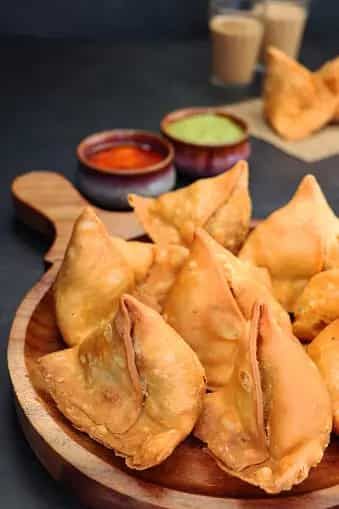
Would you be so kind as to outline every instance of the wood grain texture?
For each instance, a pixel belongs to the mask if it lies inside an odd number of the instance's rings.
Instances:
[[[18,216],[29,226],[43,233],[54,237],[54,242],[45,257],[45,261],[51,263],[62,259],[70,236],[75,219],[79,216],[82,210],[88,203],[68,180],[61,175],[53,172],[41,171],[24,174],[16,178],[12,185],[12,192],[14,203]],[[105,224],[111,234],[130,239],[142,235],[143,231],[132,212],[109,212],[92,206]]]
[[[55,319],[53,302],[50,289],[59,268],[64,250],[74,221],[85,202],[66,179],[52,173],[44,172],[29,174],[16,180],[13,186],[16,206],[21,213],[25,211],[27,223],[46,233],[56,232],[59,236],[45,260],[54,262],[48,271],[26,296],[17,311],[11,330],[8,348],[8,365],[16,400],[19,419],[26,437],[38,458],[54,478],[67,484],[77,495],[85,505],[97,509],[153,509],[157,508],[180,509],[202,509],[285,508],[298,509],[308,507],[319,509],[334,507],[339,504],[339,440],[334,437],[321,464],[311,471],[309,478],[290,492],[274,496],[265,495],[261,490],[228,475],[219,469],[214,461],[204,452],[201,442],[192,438],[186,439],[163,464],[142,472],[131,471],[125,465],[121,458],[117,458],[111,450],[106,449],[72,427],[68,421],[60,414],[44,389],[37,368],[37,359],[42,355],[64,347]],[[124,223],[126,228],[123,237],[134,236],[141,231],[131,213],[125,221],[114,213],[99,212],[111,232],[119,232]],[[57,183],[63,190],[65,200],[51,190]],[[41,195],[33,187],[38,178],[44,191]],[[114,217],[121,221],[119,225],[114,224]]]

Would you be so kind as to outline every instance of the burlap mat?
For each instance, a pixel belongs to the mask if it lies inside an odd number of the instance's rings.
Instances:
[[[339,154],[339,125],[335,125],[327,126],[318,132],[302,140],[294,142],[284,140],[274,133],[272,129],[266,124],[262,114],[262,99],[253,99],[250,100],[225,106],[225,110],[240,116],[248,123],[251,135],[272,144],[288,154],[306,162],[314,162],[334,155]]]

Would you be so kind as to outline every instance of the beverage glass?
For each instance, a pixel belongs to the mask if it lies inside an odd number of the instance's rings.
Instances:
[[[263,30],[262,16],[254,12],[250,1],[232,0],[210,0],[209,27],[211,39],[212,73],[212,83],[220,85],[246,85],[251,82],[258,58],[262,43],[264,28]]]
[[[264,34],[262,48],[262,57],[265,53],[268,46],[274,46],[293,58],[297,59],[298,57],[308,15],[310,0],[266,0],[263,2],[254,2],[253,12],[261,19],[264,25]]]

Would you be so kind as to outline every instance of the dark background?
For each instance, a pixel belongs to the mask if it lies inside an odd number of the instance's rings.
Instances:
[[[207,5],[205,0],[73,0],[45,1],[13,0],[2,4],[0,12],[0,126],[1,139],[0,160],[0,489],[0,509],[71,509],[80,507],[70,494],[52,480],[40,465],[27,445],[17,424],[6,366],[6,345],[11,322],[17,307],[24,295],[41,276],[43,270],[42,257],[49,243],[22,225],[14,216],[9,187],[15,176],[30,170],[45,169],[59,171],[73,181],[76,169],[75,148],[80,139],[91,132],[116,127],[135,127],[158,130],[161,117],[167,112],[184,106],[222,104],[257,94],[260,89],[260,76],[254,86],[239,92],[215,88],[208,83],[209,51],[206,24]],[[264,142],[252,139],[251,174],[251,189],[256,217],[263,217],[288,199],[302,176],[309,171],[316,175],[335,210],[339,213],[339,158],[335,157],[309,165],[290,157]],[[335,0],[313,0],[313,7],[301,56],[302,61],[313,69],[325,60],[339,54],[339,2]]]
[[[2,3],[0,15],[0,33],[7,34],[21,34],[41,36],[77,36],[97,38],[107,37],[124,39],[128,37],[136,38],[141,37],[153,38],[161,36],[172,37],[189,37],[200,35],[206,32],[206,26],[207,0],[54,0],[15,0]],[[339,31],[339,2],[335,0],[312,0],[312,6],[309,27],[314,32]]]

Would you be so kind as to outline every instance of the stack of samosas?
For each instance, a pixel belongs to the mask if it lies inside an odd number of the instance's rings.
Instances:
[[[314,73],[274,47],[270,47],[267,52],[267,67],[263,93],[264,116],[273,129],[282,137],[288,140],[301,140],[331,122],[339,121],[339,58],[325,64],[321,69]]]
[[[65,343],[65,349],[41,357],[39,364],[45,387],[59,409],[74,426],[124,458],[131,469],[147,469],[164,461],[191,432],[199,439],[221,469],[270,493],[277,493],[303,481],[322,458],[329,441],[334,417],[335,431],[339,429],[339,257],[339,221],[329,206],[315,178],[306,176],[290,202],[263,221],[250,233],[251,200],[248,189],[248,167],[241,161],[229,172],[153,199],[132,195],[129,200],[153,244],[112,238],[92,209],[86,208],[77,221],[53,288],[57,323]],[[298,339],[312,341],[306,350]],[[324,298],[325,292],[332,296],[329,302]]]

